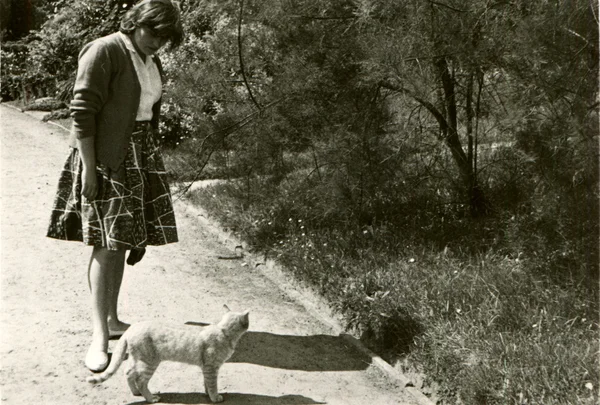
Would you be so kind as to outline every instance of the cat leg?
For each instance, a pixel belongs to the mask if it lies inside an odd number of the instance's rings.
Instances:
[[[127,379],[128,384],[131,391],[134,396],[140,396],[142,395],[140,391],[137,386],[136,379],[137,381],[137,373],[135,370],[134,366],[130,366],[125,372]]]
[[[218,368],[214,367],[204,367],[203,370],[205,389],[206,392],[209,396],[212,402],[217,403],[223,402],[224,400],[223,396],[218,393],[218,382],[217,384],[218,376]]]
[[[148,388],[148,384],[157,367],[158,366],[144,365],[137,365],[134,374],[135,374],[135,378],[133,382],[135,386],[148,403],[155,403],[160,401],[160,397],[151,393]]]
[[[144,381],[142,382],[138,382],[138,386],[140,389],[141,393],[148,403],[156,403],[160,401],[160,397],[151,393],[148,388],[148,381]]]

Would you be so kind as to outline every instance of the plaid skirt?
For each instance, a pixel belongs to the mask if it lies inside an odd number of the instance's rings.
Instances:
[[[98,180],[99,190],[95,200],[89,201],[81,195],[83,167],[78,149],[72,149],[61,173],[47,234],[48,237],[63,240],[80,241],[87,245],[100,246],[111,250],[141,248],[151,245],[162,245],[178,241],[176,225],[172,202],[163,161],[154,132],[147,122],[137,122],[131,138],[125,161],[117,171],[113,171],[99,163],[96,170]]]

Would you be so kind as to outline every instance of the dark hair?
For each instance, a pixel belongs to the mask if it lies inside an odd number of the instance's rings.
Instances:
[[[183,40],[183,30],[179,8],[170,0],[142,0],[132,8],[126,12],[121,21],[119,30],[126,34],[130,34],[139,27],[146,27],[153,31],[156,35],[164,38],[168,38],[171,47],[176,47],[180,45]]]

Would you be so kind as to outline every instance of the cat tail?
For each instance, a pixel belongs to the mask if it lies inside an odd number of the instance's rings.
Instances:
[[[98,384],[103,382],[109,379],[118,369],[122,363],[125,359],[127,354],[127,349],[128,345],[125,337],[121,337],[118,342],[112,355],[110,363],[107,369],[100,374],[87,377],[87,382],[93,384]]]

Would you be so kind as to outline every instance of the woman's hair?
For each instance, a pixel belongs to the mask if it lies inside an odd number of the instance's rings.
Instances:
[[[155,35],[169,39],[171,47],[176,47],[180,45],[183,39],[183,30],[179,8],[170,0],[142,0],[132,8],[126,12],[121,21],[119,30],[126,34],[131,34],[137,27],[146,27],[153,31]]]

